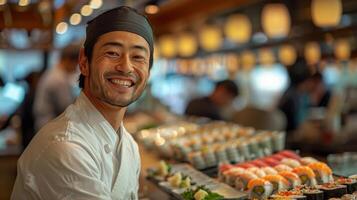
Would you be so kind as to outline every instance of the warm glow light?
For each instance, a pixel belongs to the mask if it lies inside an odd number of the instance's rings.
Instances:
[[[64,34],[68,29],[68,24],[65,22],[60,22],[56,27],[56,32],[59,34]]]
[[[147,5],[145,8],[145,12],[148,14],[155,14],[159,12],[159,7],[156,5]]]
[[[305,45],[304,54],[305,58],[307,63],[311,65],[316,64],[317,64],[321,57],[320,47],[318,43],[316,42],[310,42]]]
[[[286,66],[289,66],[295,63],[297,56],[296,50],[295,49],[292,45],[286,44],[279,48],[279,52],[278,54],[280,62]]]
[[[275,59],[274,55],[271,49],[267,48],[264,48],[259,50],[259,62],[264,65],[270,65],[274,64],[275,60]]]
[[[256,62],[255,60],[255,56],[253,52],[249,51],[246,51],[242,53],[241,56],[242,68],[245,70],[249,70],[254,66]]]
[[[248,17],[244,15],[240,14],[236,14],[229,16],[229,17],[226,22],[224,27],[224,31],[228,39],[240,43],[245,43],[249,41],[251,37],[252,28],[251,23]]]
[[[0,0],[0,5],[5,5],[7,2],[7,0]]]
[[[338,25],[340,21],[342,12],[342,4],[340,0],[312,0],[311,7],[311,11],[312,19],[315,25],[321,27],[329,27]]]
[[[93,9],[98,9],[103,5],[103,1],[101,0],[91,0],[89,5],[91,5],[89,6]]]
[[[175,56],[176,54],[176,42],[174,37],[170,35],[166,35],[159,38],[159,43],[160,55],[170,58]]]
[[[84,5],[81,9],[81,15],[86,16],[88,16],[92,14],[93,10],[89,5]]]
[[[197,41],[193,34],[186,32],[187,33],[183,33],[178,36],[178,52],[180,56],[187,57],[192,56],[196,53],[197,49]]]
[[[262,13],[261,22],[262,20],[262,27],[265,33],[271,38],[286,37],[289,33],[291,24],[290,20],[290,16],[289,12],[287,8],[284,4],[276,3],[271,3],[273,4],[268,4],[264,6]]]
[[[81,21],[82,18],[80,14],[76,13],[75,13],[71,15],[70,19],[70,23],[73,25],[78,25]]]
[[[30,0],[20,0],[18,4],[20,5],[18,6],[26,6],[30,4]]]
[[[207,51],[213,51],[217,50],[221,47],[222,39],[221,30],[216,26],[210,25],[206,25],[208,26],[203,27],[200,33],[199,38],[200,44],[203,49]]]
[[[339,39],[341,40],[337,40],[334,46],[334,53],[337,59],[340,60],[348,60],[350,58],[351,48],[350,50],[350,45],[348,41],[349,40],[343,39]]]

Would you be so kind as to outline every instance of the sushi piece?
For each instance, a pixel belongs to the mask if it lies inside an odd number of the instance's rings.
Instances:
[[[339,184],[346,185],[347,187],[347,193],[351,194],[355,192],[356,190],[357,192],[357,181],[356,179],[348,178],[339,178],[335,181]]]
[[[242,163],[234,165],[237,167],[245,168],[245,169],[253,167],[257,167],[255,165],[248,163]]]
[[[258,167],[265,167],[269,166],[267,163],[259,159],[260,160],[256,160],[249,162],[252,164]]]
[[[280,151],[278,154],[283,156],[287,158],[291,158],[297,160],[301,159],[299,158],[301,157],[294,152],[289,150],[282,150],[284,151]]]
[[[300,161],[302,165],[306,165],[316,162],[317,162],[319,161],[312,157],[304,157],[300,159]]]
[[[236,178],[238,177],[238,175],[245,172],[245,169],[237,167],[233,167],[235,168],[232,168],[224,172],[223,173],[223,178],[222,176],[223,182],[224,182],[231,186],[234,186]]]
[[[220,166],[219,164],[218,176],[218,180],[223,181],[224,179],[223,173],[228,170],[234,168],[234,166],[230,164],[221,164]]]
[[[312,169],[306,166],[299,166],[301,167],[294,168],[292,172],[296,173],[299,177],[301,181],[301,184],[309,186],[315,186],[316,184],[315,174],[314,173]]]
[[[338,198],[342,197],[343,195],[347,194],[347,187],[344,185],[340,185],[337,183],[324,183],[326,184],[319,185],[316,187],[324,192],[324,199],[328,199],[337,197]]]
[[[295,168],[301,166],[300,162],[295,159],[287,158],[285,158],[279,163],[287,165],[293,168]]]
[[[260,168],[268,175],[277,175],[278,173],[274,168],[270,167],[262,167],[264,168]]]
[[[279,175],[283,176],[289,183],[289,189],[292,189],[297,186],[301,184],[301,181],[298,175],[292,172],[288,171],[282,171],[278,173],[280,174]]]
[[[266,174],[262,169],[255,167],[251,167],[253,168],[249,168],[246,170],[254,173],[254,174],[261,178],[267,175]]]
[[[275,154],[271,156],[273,159],[280,161],[285,158],[287,158],[279,154]]]
[[[279,172],[284,171],[292,171],[292,168],[287,165],[283,164],[280,164],[276,166],[275,165],[274,169]]]
[[[308,165],[308,167],[312,169],[316,176],[316,180],[318,184],[328,183],[329,182],[333,181],[332,171],[325,163],[319,162],[315,162]]]
[[[273,188],[273,194],[280,191],[284,190],[288,188],[289,183],[285,178],[280,175],[268,175],[264,177],[264,179],[270,182],[271,184],[272,182]]]
[[[271,157],[268,157],[261,160],[266,163],[270,166],[273,167],[279,164],[280,162],[280,161],[275,159]]]
[[[234,185],[237,190],[242,191],[247,190],[247,188],[249,181],[253,179],[257,179],[258,178],[254,173],[246,171],[246,172],[238,174],[237,179],[236,177],[235,183]]]
[[[248,187],[250,198],[251,199],[266,199],[271,195],[273,190],[273,186],[269,181],[260,178],[249,180]]]

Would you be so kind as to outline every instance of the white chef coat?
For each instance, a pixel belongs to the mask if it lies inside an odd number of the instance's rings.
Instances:
[[[117,133],[96,108],[91,103],[84,93],[81,93],[74,104],[70,105],[63,114],[43,127],[36,135],[18,161],[17,171],[18,173],[12,194],[11,199],[16,200],[32,199],[51,200],[63,199],[78,200],[125,200],[138,199],[139,178],[140,170],[140,157],[137,144],[121,124],[120,133]]]

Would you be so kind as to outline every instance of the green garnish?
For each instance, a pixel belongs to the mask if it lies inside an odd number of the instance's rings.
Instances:
[[[221,195],[217,193],[213,192],[204,186],[202,185],[200,186],[199,186],[194,190],[193,190],[190,188],[188,189],[180,195],[185,199],[183,200],[195,200],[194,196],[196,192],[200,190],[200,189],[206,191],[208,194],[209,195],[205,197],[204,200],[222,200],[224,197]]]

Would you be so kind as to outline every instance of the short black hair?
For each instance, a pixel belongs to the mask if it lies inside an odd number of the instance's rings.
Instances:
[[[288,73],[290,80],[291,86],[296,86],[303,82],[311,77],[311,73],[306,62],[304,58],[300,57],[299,57],[293,65],[287,67],[288,69]]]
[[[235,97],[239,94],[239,90],[235,82],[231,80],[223,80],[216,83],[216,88],[221,87],[225,88],[227,92],[228,91],[231,95],[232,94],[233,97]]]

